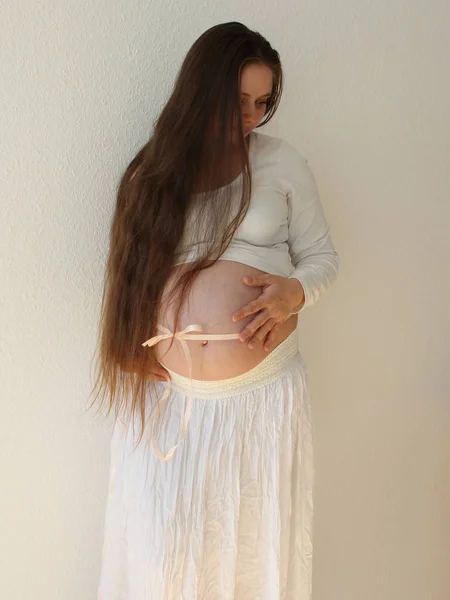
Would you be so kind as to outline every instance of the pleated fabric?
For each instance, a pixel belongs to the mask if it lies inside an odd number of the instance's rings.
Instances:
[[[168,449],[177,442],[189,390],[193,395],[193,405],[186,437],[169,462],[159,461],[151,447],[151,427],[136,448],[138,428],[117,418],[111,442],[111,460],[98,600],[311,600],[313,526],[313,435],[307,369],[298,347],[298,334],[296,330],[258,365],[243,375],[219,381],[193,381],[173,373],[170,398],[162,408],[157,430],[159,448]],[[166,384],[158,381],[157,388],[161,396]]]

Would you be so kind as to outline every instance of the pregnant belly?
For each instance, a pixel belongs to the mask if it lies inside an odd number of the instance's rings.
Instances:
[[[239,309],[261,295],[263,288],[246,286],[241,279],[245,276],[265,274],[261,270],[233,261],[219,260],[216,264],[201,272],[195,280],[188,297],[182,305],[179,317],[178,332],[191,324],[201,325],[205,333],[240,333],[251,320],[255,317],[255,313],[236,322],[232,322],[232,315]],[[248,346],[248,341],[242,343],[239,339],[225,340],[209,340],[205,346],[201,340],[186,340],[192,359],[192,378],[203,380],[216,380],[238,376],[255,367],[270,354],[272,350],[290,335],[297,325],[298,315],[291,315],[277,330],[273,349],[264,351],[261,341],[252,350]],[[188,365],[180,341],[175,340],[169,350],[171,340],[163,340],[155,346],[156,355],[161,365],[185,377],[189,376]],[[174,332],[175,302],[170,305],[163,299],[180,276],[183,265],[174,267],[165,288],[157,322]]]

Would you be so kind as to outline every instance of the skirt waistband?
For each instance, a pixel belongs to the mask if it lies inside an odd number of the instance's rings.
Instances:
[[[172,386],[188,396],[179,442],[169,450],[167,454],[162,454],[156,443],[153,424],[152,441],[153,448],[159,460],[166,461],[171,459],[177,447],[181,444],[185,437],[192,407],[194,395],[199,398],[216,398],[236,394],[265,385],[276,379],[290,366],[292,361],[300,356],[298,345],[298,333],[297,328],[265,358],[255,367],[241,375],[221,380],[196,380],[191,378],[192,364],[190,352],[185,339],[201,339],[222,340],[239,339],[239,333],[221,334],[191,333],[193,331],[202,332],[202,326],[196,324],[190,325],[180,332],[174,333],[158,323],[157,328],[165,333],[151,338],[141,345],[146,346],[153,346],[164,339],[177,338],[182,345],[188,364],[190,376],[187,378],[166,368],[170,376],[170,380],[158,404],[158,414],[160,410],[160,404],[169,396]]]
[[[198,380],[183,376],[164,366],[169,373],[172,387],[184,393],[190,393],[199,398],[212,399],[241,393],[265,385],[278,378],[283,371],[289,367],[291,359],[298,354],[298,331],[296,328],[290,335],[277,346],[256,366],[243,374],[229,378],[217,380]]]

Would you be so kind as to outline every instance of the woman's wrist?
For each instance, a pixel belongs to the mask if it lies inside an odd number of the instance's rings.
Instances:
[[[305,296],[304,289],[302,285],[298,279],[294,278],[288,278],[291,283],[292,293],[292,303],[291,314],[297,314],[303,308],[305,301]]]

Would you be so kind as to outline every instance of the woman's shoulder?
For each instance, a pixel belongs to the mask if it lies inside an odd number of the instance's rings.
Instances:
[[[308,160],[292,143],[281,137],[259,132],[256,132],[256,142],[258,153],[265,155],[270,156],[272,164],[276,164],[279,175],[288,180],[301,181],[303,185],[310,185],[314,186],[315,182],[313,181],[314,177],[308,164]]]

